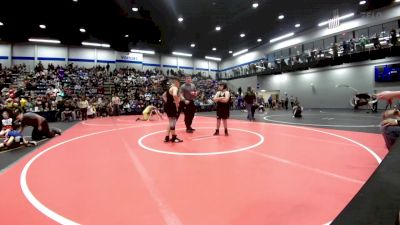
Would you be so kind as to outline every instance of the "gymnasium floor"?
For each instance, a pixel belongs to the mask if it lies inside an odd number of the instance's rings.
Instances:
[[[178,125],[178,134],[185,142],[176,144],[162,142],[167,121],[135,122],[135,116],[103,118],[72,124],[53,124],[59,126],[71,126],[62,135],[46,142],[34,150],[26,148],[0,154],[2,170],[0,174],[0,207],[0,224],[118,224],[217,225],[230,224],[316,225],[329,224],[355,195],[377,167],[387,153],[379,128],[380,114],[369,114],[364,111],[355,112],[348,110],[306,110],[303,119],[293,119],[288,111],[271,111],[265,114],[257,114],[257,122],[246,122],[246,113],[234,111],[229,122],[230,136],[212,136],[215,125],[214,113],[198,113],[192,126],[198,130],[192,134],[186,134],[183,129],[182,117]],[[12,163],[5,163],[4,158],[11,159]],[[16,152],[20,153],[18,157],[12,157]]]

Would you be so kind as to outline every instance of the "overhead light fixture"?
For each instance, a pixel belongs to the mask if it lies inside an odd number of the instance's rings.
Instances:
[[[367,1],[363,0],[358,3],[361,5],[363,5],[367,3],[365,2]]]
[[[42,29],[46,29],[46,25],[42,24],[38,26]]]
[[[80,28],[79,31],[83,33],[87,32],[86,31],[84,28]]]
[[[125,38],[128,38],[130,36],[127,34],[126,33]]]
[[[172,52],[173,55],[183,56],[188,57],[192,57],[192,54],[179,52]]]
[[[295,27],[298,28],[302,25],[300,24],[295,24]]]
[[[196,46],[193,42],[190,46],[190,47],[194,48]]]
[[[262,42],[262,39],[260,38],[256,40],[258,41],[256,42]]]
[[[287,34],[276,38],[271,39],[270,42],[271,43],[273,43],[286,38],[290,37],[294,35],[293,31],[292,33]]]
[[[253,3],[252,6],[254,8],[256,8],[260,5],[257,3]]]
[[[395,0],[395,2],[400,2],[400,0]]]
[[[240,36],[242,38],[246,36],[244,33],[241,33]]]
[[[233,56],[237,56],[242,54],[248,52],[248,49],[245,49],[238,52],[234,53],[233,52]]]
[[[154,51],[146,50],[131,49],[131,52],[134,53],[150,54],[155,54],[155,52]]]
[[[212,51],[216,51],[217,49],[218,48],[214,47],[213,46]]]
[[[5,24],[2,22],[0,22],[0,26],[3,26]]]
[[[62,43],[58,40],[46,39],[44,39],[31,38],[27,40],[30,42],[34,42],[45,43],[58,44]]]
[[[109,48],[111,46],[108,44],[97,43],[91,42],[82,42],[82,45],[86,46],[90,46],[99,47]]]
[[[280,20],[284,19],[286,17],[283,15],[279,15],[278,18]]]
[[[221,27],[220,26],[216,26],[215,30],[218,31],[222,30],[221,29]]]
[[[132,10],[132,11],[137,12],[139,9],[137,7],[133,7]]]
[[[234,52],[230,50],[229,53],[230,54],[232,54]]]
[[[78,2],[78,0],[71,0],[74,2]]]
[[[221,61],[221,58],[206,56],[205,55],[205,59],[207,59],[217,61]]]
[[[183,22],[184,18],[183,20],[183,17],[179,17],[178,20],[179,22]]]
[[[347,14],[338,18],[340,20],[341,20],[352,17],[356,14],[353,13],[349,13],[351,14]],[[319,26],[323,26],[329,24],[329,19],[328,21],[322,22],[317,25]]]

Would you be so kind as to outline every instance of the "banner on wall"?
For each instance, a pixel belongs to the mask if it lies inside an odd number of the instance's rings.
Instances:
[[[143,62],[143,54],[137,53],[118,53],[117,56],[117,62],[120,61],[139,62]]]

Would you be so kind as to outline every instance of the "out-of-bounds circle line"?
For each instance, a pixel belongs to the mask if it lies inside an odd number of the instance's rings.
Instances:
[[[279,124],[275,124],[273,125],[279,126],[288,127],[312,131],[325,134],[339,138],[350,142],[360,147],[365,150],[374,157],[374,158],[378,163],[379,165],[382,161],[382,159],[372,150],[366,146],[356,141],[351,139],[344,136],[325,131],[323,131],[307,127],[298,126]]]
[[[313,126],[322,127],[334,127],[353,128],[364,128],[375,127],[379,127],[379,125],[348,125],[330,124],[325,124],[307,123],[303,123],[289,122],[276,120],[270,119],[268,119],[274,115],[270,115],[272,116],[266,116],[265,115],[264,120],[271,122],[279,123],[283,124],[296,125]]]
[[[351,117],[356,117],[373,118],[380,118],[380,116],[366,115],[345,114],[343,113],[333,113],[331,112],[327,113],[323,112],[318,114],[319,113],[308,113],[305,111],[303,111],[304,115],[309,116],[325,116],[330,115],[334,116]],[[268,116],[279,117],[287,117],[288,114],[279,114],[275,115],[270,115]]]
[[[27,183],[27,175],[28,171],[35,160],[36,160],[40,157],[46,153],[60,146],[73,141],[92,136],[110,132],[134,128],[143,127],[143,126],[134,126],[119,128],[112,129],[88,134],[77,137],[63,141],[47,148],[32,158],[28,162],[24,167],[21,173],[20,178],[20,185],[23,193],[29,202],[38,210],[51,219],[61,224],[70,225],[76,225],[80,224],[76,222],[63,216],[48,208],[37,199],[30,190]],[[157,124],[152,124],[155,125]]]
[[[236,149],[232,150],[216,152],[206,152],[196,153],[174,152],[161,150],[152,148],[147,146],[143,144],[143,140],[148,137],[156,134],[165,132],[166,131],[161,131],[153,132],[149,134],[142,136],[138,141],[139,146],[146,150],[158,153],[173,155],[188,156],[204,156],[219,155],[226,154],[235,153],[251,149],[257,147],[263,143],[265,139],[264,140],[264,136],[260,134],[255,132],[242,129],[234,128],[229,128],[229,130],[234,130],[248,133],[253,134],[259,137],[260,140],[257,143],[250,146]],[[198,127],[195,129],[213,129],[216,127]],[[182,129],[176,129],[179,130],[184,130]]]
[[[27,175],[30,168],[33,163],[39,158],[43,155],[50,151],[55,149],[60,146],[68,143],[88,137],[111,132],[147,126],[165,125],[165,123],[160,124],[153,124],[133,126],[112,129],[91,133],[77,137],[66,140],[49,147],[45,149],[30,159],[25,165],[20,175],[20,186],[23,193],[26,199],[38,210],[46,216],[60,224],[71,225],[79,225],[79,223],[72,220],[61,215],[47,207],[36,198],[31,191],[27,183]],[[380,163],[382,160],[377,154],[367,147],[360,143],[348,138],[335,134],[310,128],[278,124],[270,124],[268,125],[279,126],[292,127],[300,129],[309,130],[327,134],[335,136],[351,142],[361,147],[374,156],[375,159]]]
[[[166,125],[168,124],[167,120],[166,122],[154,123],[150,123],[143,121],[135,123],[125,123],[127,124],[119,123],[109,123],[105,124],[89,123],[83,122],[80,124],[84,125],[89,126],[116,126],[120,125],[127,126],[131,126],[136,125],[141,127],[144,126],[162,125]],[[235,121],[231,121],[230,124],[247,124],[248,122]],[[200,124],[214,124],[217,122],[213,122],[209,121],[211,122],[197,122]],[[179,124],[183,124],[183,122],[179,122]],[[148,123],[149,124],[144,124],[144,123]],[[143,125],[140,125],[141,124]]]

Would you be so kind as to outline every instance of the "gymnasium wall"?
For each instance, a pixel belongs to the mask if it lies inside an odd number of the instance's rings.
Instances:
[[[179,68],[189,74],[200,72],[205,76],[210,76],[215,78],[218,71],[218,64],[217,62],[194,58],[183,57],[179,57],[171,55],[162,55],[158,54],[152,55],[124,52],[118,52],[110,49],[83,47],[70,47],[57,45],[35,44],[30,43],[14,44],[0,43],[0,62],[3,66],[7,67],[20,64],[25,64],[29,70],[33,70],[35,66],[39,61],[46,66],[51,63],[56,66],[64,66],[69,63],[82,67],[88,68],[99,65],[102,66],[110,65],[110,69],[119,68],[135,68],[140,70],[144,70],[156,68],[160,68],[165,72],[169,69],[177,70]]]
[[[294,47],[300,44],[304,44],[308,42],[319,40],[349,31],[354,30],[359,30],[363,28],[370,27],[378,24],[382,24],[400,19],[400,3],[391,7],[377,10],[369,16],[365,15],[347,21],[343,21],[339,27],[332,29],[328,29],[328,27],[322,27],[324,28],[317,27],[317,21],[315,25],[316,29],[296,34],[291,38],[272,44],[268,43],[250,50],[248,53],[234,57],[227,58],[220,63],[219,69],[222,73],[236,67],[249,64],[265,58],[267,54],[270,54],[278,50]],[[281,34],[283,35],[290,32],[297,32],[293,29]],[[236,51],[240,51],[242,49],[233,49]]]
[[[0,64],[1,64],[6,67],[9,67],[11,64],[11,58],[12,52],[11,45],[9,44],[5,44],[1,45],[0,43]]]
[[[345,84],[365,93],[373,93],[375,89],[378,92],[386,90],[400,90],[400,82],[388,83],[377,83],[374,79],[374,67],[378,65],[382,65],[394,63],[400,63],[400,58],[389,58],[385,59],[357,63],[345,64],[338,66],[287,73],[279,75],[258,76],[256,81],[252,78],[239,79],[229,82],[234,88],[239,86],[246,87],[249,82],[255,90],[258,82],[259,86],[259,90],[263,90],[270,91],[279,89],[282,97],[285,92],[291,95],[298,97],[302,105],[307,108],[350,108],[350,98],[354,95],[354,91],[348,88],[338,87],[335,86],[339,84]],[[380,109],[385,106],[383,102],[379,104]]]

